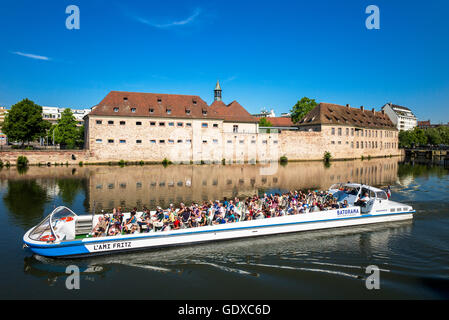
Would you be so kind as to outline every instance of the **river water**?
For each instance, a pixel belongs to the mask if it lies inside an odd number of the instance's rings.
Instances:
[[[449,172],[444,167],[406,164],[400,158],[384,158],[361,161],[339,161],[327,166],[320,162],[292,163],[285,165],[224,165],[136,166],[32,167],[20,172],[13,168],[3,168],[0,172],[0,248],[2,255],[0,274],[0,299],[106,298],[139,299],[414,299],[449,299]],[[390,185],[392,190],[392,199],[412,205],[417,211],[412,221],[237,240],[142,252],[72,260],[55,260],[32,255],[28,250],[22,249],[22,235],[44,218],[55,206],[66,205],[79,214],[105,211],[119,206],[125,209],[160,206],[165,207],[172,203],[199,201],[296,189],[327,189],[330,185],[340,181],[359,182],[385,188]],[[77,265],[81,271],[80,290],[66,289],[66,268],[70,265]],[[370,274],[365,271],[370,264],[379,267],[379,289],[367,290],[366,281]]]

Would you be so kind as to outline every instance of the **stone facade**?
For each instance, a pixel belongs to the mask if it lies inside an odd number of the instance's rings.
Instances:
[[[145,93],[111,92],[92,111],[85,119],[86,145],[91,162],[132,161],[160,162],[166,159],[176,163],[220,163],[224,160],[228,163],[278,161],[283,155],[290,160],[322,160],[325,152],[330,152],[333,159],[352,159],[364,157],[377,157],[393,155],[399,155],[397,130],[385,113],[347,107],[322,103],[307,115],[304,122],[297,125],[298,130],[276,130],[260,132],[257,119],[253,117],[235,101],[227,105],[220,100],[215,100],[210,107],[198,96],[169,95]]]

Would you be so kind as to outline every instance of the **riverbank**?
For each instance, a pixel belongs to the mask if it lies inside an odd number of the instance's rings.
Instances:
[[[137,161],[134,160],[130,161],[125,157],[118,159],[103,161],[99,161],[92,156],[88,150],[47,150],[43,151],[31,150],[10,150],[6,151],[0,151],[0,163],[4,166],[16,166],[18,157],[23,156],[28,160],[28,165],[35,166],[46,166],[75,165],[79,166],[88,165],[116,165],[120,166],[129,165],[182,164],[195,164],[199,165],[208,164],[221,164],[225,165],[236,164],[252,164],[269,163],[274,161],[242,161],[244,160],[231,161],[223,159],[220,161],[196,160],[196,161],[173,162],[169,159],[163,159],[160,161],[148,161],[144,159]],[[330,159],[333,161],[368,160],[372,159],[403,156],[404,151],[399,149],[397,153],[381,155],[371,155],[368,153],[359,157],[333,157]],[[289,159],[285,157],[279,157],[278,163],[297,162],[323,161],[323,158],[303,159]]]

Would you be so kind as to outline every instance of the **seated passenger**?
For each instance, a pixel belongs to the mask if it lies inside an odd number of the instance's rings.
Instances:
[[[131,233],[134,226],[138,227],[136,215],[136,211],[133,210],[129,219],[127,219],[125,223],[124,228],[125,233]]]
[[[99,220],[97,224],[93,230],[93,237],[98,237],[103,235],[106,231],[107,227],[109,223],[109,218],[102,216],[103,217],[99,217]]]

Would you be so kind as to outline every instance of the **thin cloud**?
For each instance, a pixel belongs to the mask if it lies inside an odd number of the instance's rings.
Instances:
[[[195,21],[196,18],[200,15],[201,11],[201,9],[197,8],[192,15],[185,19],[184,20],[176,21],[171,22],[163,24],[158,24],[144,18],[139,17],[137,16],[133,16],[134,19],[144,24],[150,25],[150,26],[163,29],[163,28],[167,28],[179,26],[183,26],[191,23]]]
[[[29,58],[39,60],[43,60],[47,61],[51,59],[49,57],[37,55],[28,53],[18,52],[12,52],[12,54],[13,54]]]

